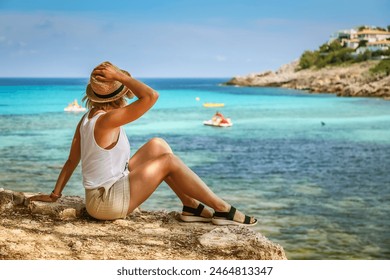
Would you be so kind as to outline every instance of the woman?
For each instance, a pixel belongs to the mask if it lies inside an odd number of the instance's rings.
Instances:
[[[54,202],[59,198],[66,184],[77,166],[81,159],[82,165],[83,184],[86,192],[86,209],[90,216],[102,220],[110,220],[124,218],[140,205],[154,192],[161,182],[165,181],[176,194],[183,204],[183,210],[180,216],[182,221],[189,222],[211,222],[217,225],[255,225],[258,220],[246,216],[214,194],[204,182],[177,157],[173,153],[169,145],[163,140],[159,138],[154,138],[142,146],[130,159],[130,147],[123,126],[136,120],[144,114],[154,105],[158,98],[158,93],[148,86],[135,79],[127,72],[108,62],[104,62],[96,67],[91,74],[84,99],[89,110],[82,118],[77,126],[71,146],[69,156],[60,173],[54,189],[50,195],[39,195],[31,197],[30,201],[37,201]],[[127,105],[125,97],[131,98],[135,95],[138,99]],[[212,208],[214,212],[204,207],[203,203]]]

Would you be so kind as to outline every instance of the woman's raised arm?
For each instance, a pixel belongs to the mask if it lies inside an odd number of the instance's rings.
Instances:
[[[120,82],[134,93],[134,95],[139,99],[124,107],[109,111],[99,119],[99,126],[104,129],[104,128],[108,129],[121,126],[131,122],[137,119],[147,112],[155,103],[160,95],[153,89],[140,81],[137,80],[121,71],[119,71],[110,64],[98,66],[92,73],[99,81],[111,81],[116,80]]]

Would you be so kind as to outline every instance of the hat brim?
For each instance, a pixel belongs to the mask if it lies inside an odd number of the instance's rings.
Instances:
[[[86,94],[89,99],[94,102],[99,103],[106,103],[114,101],[119,99],[125,96],[128,98],[133,98],[134,95],[132,91],[126,87],[125,87],[118,93],[114,96],[108,98],[104,98],[97,96],[95,92],[93,90],[90,83],[87,86],[86,90]]]

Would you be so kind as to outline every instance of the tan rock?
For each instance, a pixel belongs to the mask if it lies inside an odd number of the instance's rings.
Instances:
[[[60,259],[64,260],[77,259],[147,259],[243,259],[286,259],[285,252],[281,246],[272,242],[259,233],[245,227],[221,227],[210,224],[181,222],[178,217],[180,213],[163,211],[142,211],[134,212],[125,219],[110,221],[98,221],[88,216],[84,210],[83,198],[75,197],[63,197],[55,203],[31,202],[28,207],[13,204],[14,192],[5,190],[0,193],[0,259],[10,259],[14,260],[25,259]]]
[[[63,220],[76,219],[77,217],[77,212],[75,208],[67,208],[63,210],[59,213],[59,217]]]
[[[233,245],[237,244],[237,235],[231,232],[228,227],[224,227],[222,228],[218,228],[214,229],[211,231],[206,233],[199,237],[199,241],[201,245],[210,248],[223,248],[230,247]]]
[[[65,198],[61,198],[54,203],[50,203],[35,201],[29,203],[28,207],[33,214],[37,214],[48,215],[61,218],[70,218],[72,215],[77,217],[81,215],[82,211],[84,211],[85,207],[84,203],[82,198],[73,196],[69,196]]]

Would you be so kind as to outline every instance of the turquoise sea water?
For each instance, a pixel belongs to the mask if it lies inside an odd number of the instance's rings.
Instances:
[[[151,137],[162,137],[168,141],[176,153],[219,195],[243,211],[260,219],[260,223],[255,229],[284,247],[289,259],[390,259],[390,115],[390,102],[378,99],[356,98],[342,98],[326,94],[309,94],[299,91],[276,88],[251,88],[218,86],[224,79],[142,79],[160,92],[160,99],[152,110],[135,123],[125,126],[133,152]],[[62,109],[74,99],[81,101],[87,79],[0,79],[0,188],[36,192],[50,192],[67,157],[74,130],[82,114],[66,113]],[[164,183],[141,208],[148,209],[180,210],[180,202]],[[233,120],[234,126],[229,128],[215,128],[202,125],[203,121],[211,118],[217,109],[202,107],[203,102],[223,102],[226,106],[218,109]],[[81,174],[78,168],[64,191],[65,195],[85,195],[81,183]]]

